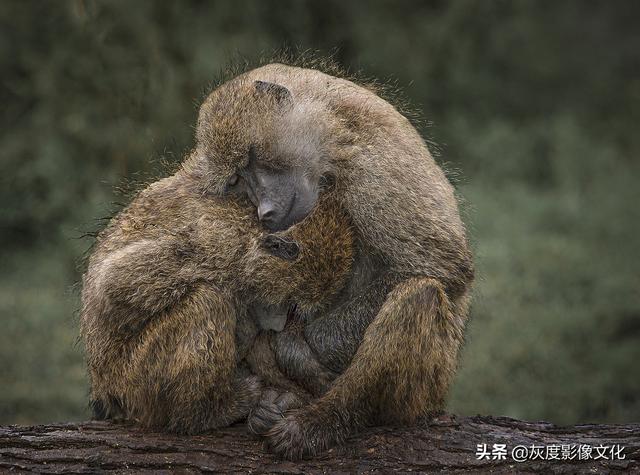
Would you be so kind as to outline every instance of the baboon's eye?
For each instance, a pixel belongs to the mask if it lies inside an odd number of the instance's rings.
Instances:
[[[238,185],[237,184],[239,180],[239,175],[237,174],[233,174],[229,179],[227,183],[227,185],[232,187],[236,185]]]

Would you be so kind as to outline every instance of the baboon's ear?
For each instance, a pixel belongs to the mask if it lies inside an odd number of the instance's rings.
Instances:
[[[268,94],[274,97],[278,103],[284,105],[292,102],[292,96],[290,91],[286,87],[273,83],[264,81],[256,80],[254,83],[257,92],[261,94]]]

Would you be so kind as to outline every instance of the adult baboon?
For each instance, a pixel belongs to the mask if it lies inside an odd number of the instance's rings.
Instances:
[[[353,222],[356,236],[355,260],[348,284],[330,310],[297,312],[302,323],[273,336],[271,342],[282,370],[321,396],[311,404],[280,416],[283,405],[273,408],[273,392],[264,399],[258,413],[262,428],[272,426],[266,436],[272,450],[291,459],[320,452],[364,425],[379,422],[409,422],[442,406],[455,370],[467,318],[470,285],[473,279],[473,263],[452,186],[431,156],[423,139],[404,116],[372,91],[348,81],[315,70],[272,64],[244,73],[214,90],[201,107],[197,130],[197,145],[187,166],[205,176],[205,190],[222,195],[232,192],[249,195],[262,222],[271,230],[285,229],[303,218],[312,208],[324,181],[333,181],[338,202]],[[320,384],[299,359],[313,354],[324,367],[339,375],[332,385]]]

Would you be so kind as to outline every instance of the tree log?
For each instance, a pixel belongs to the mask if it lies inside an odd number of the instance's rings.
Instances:
[[[444,471],[453,473],[476,472],[511,473],[587,473],[640,472],[640,424],[556,426],[546,422],[526,422],[508,418],[483,416],[469,417],[443,415],[414,426],[401,428],[383,427],[371,428],[348,440],[346,444],[314,458],[298,462],[281,461],[265,451],[260,440],[247,434],[242,425],[199,436],[179,436],[154,432],[131,426],[98,421],[31,426],[0,426],[0,471],[33,471],[41,473],[80,473],[113,472],[158,473],[176,471],[182,473],[328,473],[407,472],[418,473]],[[527,455],[514,453],[518,446],[527,448]],[[514,458],[526,458],[521,463]]]

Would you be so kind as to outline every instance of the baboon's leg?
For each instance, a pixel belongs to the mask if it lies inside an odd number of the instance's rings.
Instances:
[[[273,335],[272,345],[279,366],[289,378],[299,383],[315,396],[319,396],[325,393],[338,375],[347,368],[363,339],[366,330],[381,308],[392,285],[392,279],[388,276],[383,276],[372,283],[356,295],[327,314],[321,315],[310,315],[307,322],[287,323],[283,331]]]
[[[466,316],[456,314],[439,281],[428,278],[412,278],[399,284],[389,294],[380,311],[366,331],[363,340],[350,365],[323,397],[311,404],[288,414],[270,430],[267,436],[269,446],[275,452],[285,457],[294,459],[320,452],[339,442],[362,426],[376,422],[393,422],[408,423],[420,416],[443,406],[446,393],[454,374],[458,350],[462,342]]]
[[[140,419],[144,424],[182,433],[194,433],[228,425],[246,417],[251,407],[256,403],[261,389],[257,378],[248,375],[242,376],[237,370],[235,338],[236,308],[229,298],[210,286],[201,285],[187,295],[170,310],[159,316],[148,325],[131,355],[130,372],[128,378],[131,388],[124,399],[130,416]]]
[[[271,342],[274,332],[270,331],[263,331],[254,339],[252,347],[248,353],[245,360],[252,373],[259,377],[268,389],[262,391],[259,401],[251,410],[247,420],[247,426],[250,432],[259,435],[266,433],[277,421],[282,419],[285,411],[301,407],[310,401],[311,395],[300,386],[288,378],[279,368],[274,355]]]
[[[255,339],[252,346],[246,356],[245,360],[252,373],[259,377],[266,386],[277,387],[283,390],[289,390],[295,392],[300,392],[304,390],[301,387],[286,376],[280,369],[271,346],[273,331],[262,331]]]

